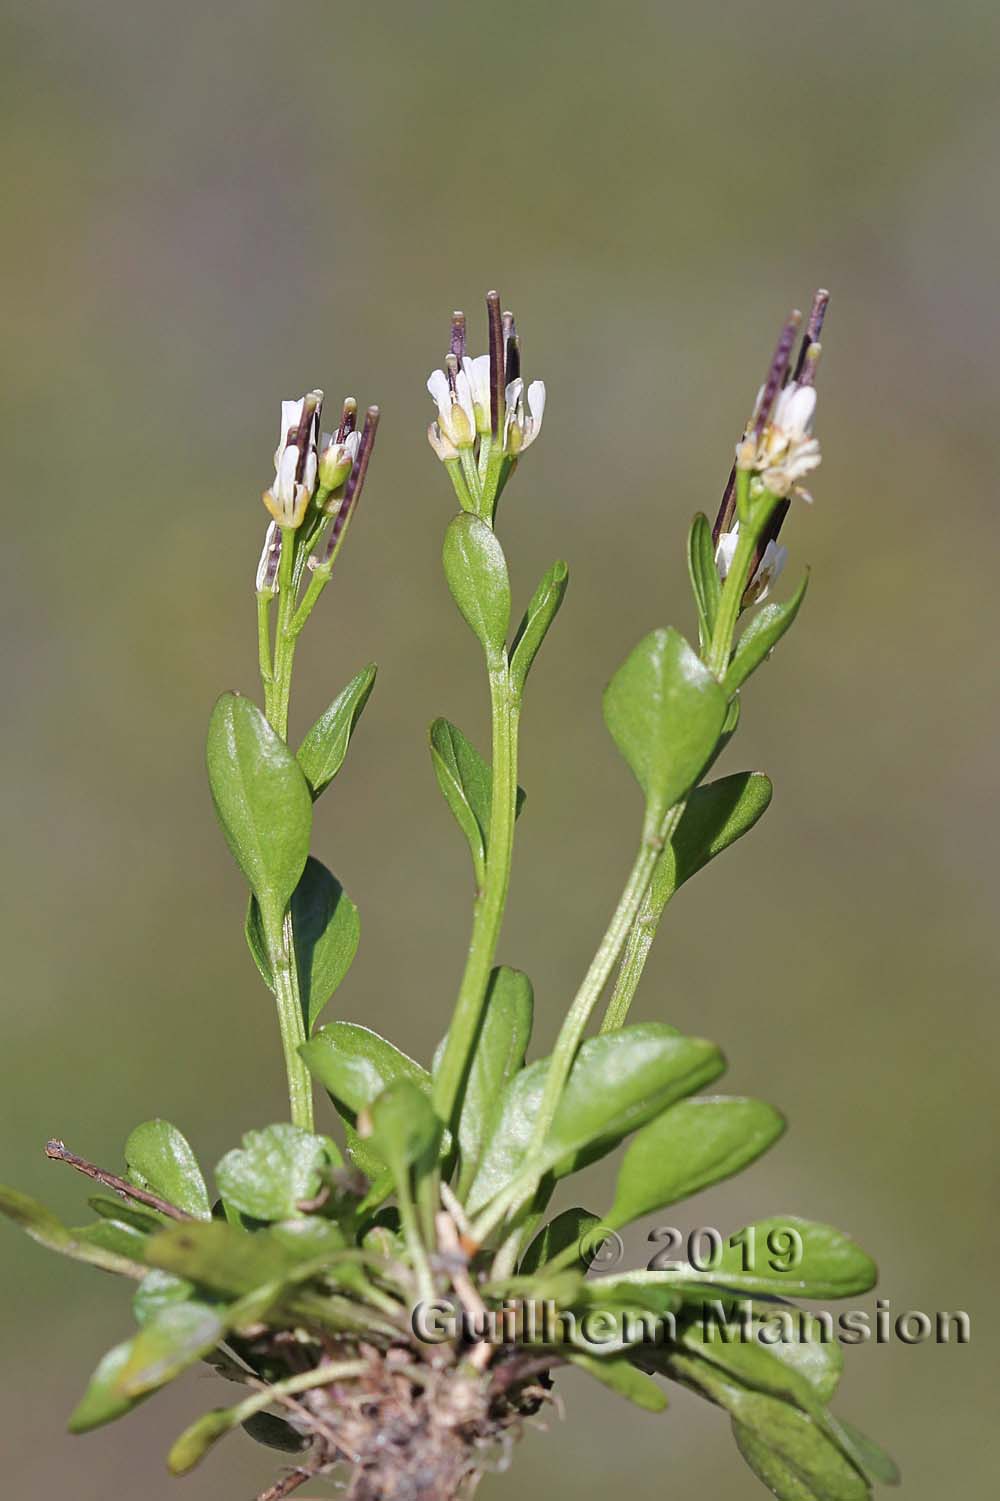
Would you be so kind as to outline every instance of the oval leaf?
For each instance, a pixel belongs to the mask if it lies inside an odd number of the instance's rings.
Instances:
[[[352,679],[310,729],[297,752],[297,759],[309,785],[314,800],[319,797],[341,768],[354,730],[372,692],[377,672],[377,664],[369,664]]]
[[[637,1219],[687,1197],[741,1170],[768,1149],[785,1129],[785,1121],[772,1106],[752,1099],[707,1097],[680,1101],[642,1129],[627,1148],[619,1171],[614,1202],[605,1222],[618,1229]]]
[[[569,573],[565,561],[556,561],[548,570],[539,584],[516,633],[512,644],[510,661],[511,677],[518,692],[522,691],[530,668],[561,606],[568,584]]]
[[[311,1035],[319,1015],[345,977],[354,959],[360,939],[360,921],[357,909],[339,882],[321,862],[310,856],[290,903],[299,989],[307,1037]],[[246,927],[248,945],[265,983],[273,990],[273,978],[261,913],[256,898],[251,898]]]
[[[273,920],[280,918],[302,874],[308,853],[312,818],[312,801],[309,786],[292,752],[252,701],[228,692],[217,701],[208,727],[207,764],[213,801],[229,847],[263,910]]]
[[[792,598],[784,603],[771,603],[760,608],[739,639],[723,685],[727,695],[732,695],[766,658],[794,621],[805,595],[809,580],[808,572]]]
[[[610,732],[645,793],[649,818],[656,826],[665,814],[695,784],[711,757],[727,714],[727,694],[681,635],[671,628],[652,632],[639,643],[613,677],[604,695],[604,717]]]
[[[124,1153],[129,1177],[136,1186],[153,1193],[199,1219],[211,1219],[211,1203],[205,1182],[191,1147],[181,1132],[169,1122],[158,1118],[138,1125],[127,1138]]]
[[[511,601],[507,564],[499,542],[488,524],[471,514],[463,513],[453,519],[446,532],[443,550],[444,571],[453,597],[467,623],[479,640],[489,658],[497,659],[503,651],[509,626]]]
[[[114,1383],[123,1396],[133,1400],[166,1384],[209,1352],[225,1336],[226,1326],[218,1311],[206,1304],[189,1301],[165,1306],[152,1316],[130,1343],[129,1355],[118,1371]]]
[[[809,1298],[842,1297],[865,1293],[877,1282],[877,1267],[871,1258],[846,1235],[833,1227],[785,1214],[758,1222],[739,1233],[739,1244],[726,1243],[717,1265],[704,1273],[685,1263],[679,1263],[676,1271],[640,1274],[636,1276],[667,1277],[681,1289],[696,1290],[699,1300],[707,1284],[741,1294],[760,1293]]]
[[[82,1434],[126,1415],[141,1401],[142,1397],[131,1398],[121,1392],[119,1377],[131,1357],[134,1340],[128,1340],[108,1351],[99,1363],[91,1378],[83,1397],[69,1419],[68,1428],[71,1433]]]
[[[292,1275],[302,1259],[293,1246],[281,1242],[265,1229],[251,1234],[237,1226],[221,1220],[207,1223],[172,1224],[150,1239],[146,1249],[146,1261],[151,1266],[226,1297],[243,1297],[275,1284]]]
[[[531,1173],[552,1172],[556,1179],[572,1174],[615,1148],[623,1137],[661,1112],[669,1104],[716,1078],[726,1065],[716,1046],[703,1040],[682,1037],[666,1024],[646,1023],[588,1039],[581,1046],[549,1132],[540,1152],[531,1157]],[[475,1213],[522,1172],[544,1089],[550,1060],[542,1059],[521,1070],[506,1088],[497,1125],[485,1151],[469,1196],[468,1212]]]
[[[332,1143],[288,1122],[244,1134],[242,1148],[230,1151],[217,1165],[216,1178],[222,1199],[243,1214],[262,1221],[275,1221],[292,1218],[299,1213],[299,1202],[314,1198],[321,1186],[325,1169],[329,1166]]]

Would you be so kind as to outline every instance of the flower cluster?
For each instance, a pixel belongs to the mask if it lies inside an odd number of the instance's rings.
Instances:
[[[502,312],[498,293],[491,291],[487,296],[489,352],[471,357],[466,350],[466,322],[464,313],[453,313],[450,348],[443,367],[431,372],[426,386],[437,407],[437,418],[428,429],[429,442],[440,459],[448,466],[464,509],[490,514],[512,466],[537,437],[544,416],[545,383],[535,380],[526,387],[520,373],[520,346],[512,313]]]
[[[741,475],[750,499],[768,499],[772,508],[758,544],[742,604],[763,602],[785,565],[788,550],[776,540],[793,497],[811,503],[812,497],[800,482],[821,463],[820,444],[811,430],[816,406],[815,376],[821,349],[819,339],[829,298],[822,288],[815,295],[794,368],[791,357],[802,315],[795,311],[782,329],[765,382],[758,392],[752,416],[736,449],[736,461],[725,490],[713,532],[716,547],[715,560],[721,580],[727,578],[735,554],[740,530],[737,502],[737,476]]]
[[[329,515],[336,514],[352,474],[359,462],[364,434],[356,429],[357,404],[353,397],[344,402],[340,424],[335,433],[320,433],[323,392],[316,389],[297,401],[283,401],[279,444],[274,456],[275,479],[263,495],[264,504],[280,528],[296,530],[303,525],[311,499],[315,496],[318,507]]]

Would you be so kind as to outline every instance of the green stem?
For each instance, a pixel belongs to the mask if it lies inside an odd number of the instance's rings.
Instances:
[[[740,511],[750,519],[740,521],[737,545],[731,565],[724,582],[711,641],[706,654],[706,665],[721,682],[728,669],[736,629],[758,539],[773,509],[774,498],[763,495],[751,508],[748,502],[748,476],[740,476]],[[629,931],[624,954],[613,992],[600,1029],[602,1033],[621,1027],[625,1021],[640,980],[669,896],[663,901],[656,900],[650,884]]]
[[[306,1040],[305,1026],[298,981],[291,914],[287,911],[282,919],[265,921],[265,938],[272,973],[280,1033],[286,1069],[291,1122],[309,1132],[314,1131],[314,1121],[311,1076],[298,1050]]]
[[[311,1077],[298,1051],[306,1037],[296,963],[291,913],[264,916],[265,938],[273,981],[287,1080],[291,1122],[312,1133],[314,1122]],[[278,603],[273,658],[270,651],[269,632],[270,600],[258,602],[258,631],[262,683],[264,688],[266,716],[277,734],[287,741],[289,707],[295,640],[289,629],[296,598],[295,576],[297,533],[291,529],[283,529],[278,578]]]
[[[479,1025],[493,965],[508,892],[513,848],[517,790],[517,732],[521,702],[510,681],[505,652],[488,663],[492,718],[492,764],[493,787],[485,873],[476,901],[468,956],[442,1060],[435,1079],[433,1102],[440,1121],[453,1124]]]
[[[397,1200],[403,1236],[416,1277],[419,1297],[425,1304],[434,1300],[434,1286],[426,1251],[419,1227],[415,1204],[410,1186],[408,1169],[404,1169],[396,1175]]]

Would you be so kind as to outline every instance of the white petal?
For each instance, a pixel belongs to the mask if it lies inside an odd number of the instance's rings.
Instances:
[[[793,438],[804,439],[808,434],[809,425],[812,419],[816,404],[816,389],[809,386],[798,386],[793,383],[782,391],[775,414],[775,423]]]
[[[738,540],[738,521],[731,531],[720,534],[716,548],[715,561],[720,577],[725,580],[732,563]]]
[[[281,432],[279,438],[279,447],[284,445],[289,429],[297,428],[302,416],[304,398],[296,400],[282,400]]]
[[[521,400],[523,388],[523,380],[519,376],[505,387],[505,404],[509,415],[515,414]]]
[[[536,430],[541,426],[546,402],[546,388],[544,382],[535,380],[529,385],[527,391],[527,403]]]
[[[451,403],[451,391],[447,376],[443,370],[437,369],[431,373],[427,381],[427,389],[437,405],[442,416],[447,416],[450,411]]]
[[[490,359],[488,354],[477,357],[463,356],[462,367],[470,386],[473,401],[488,413],[490,409]]]

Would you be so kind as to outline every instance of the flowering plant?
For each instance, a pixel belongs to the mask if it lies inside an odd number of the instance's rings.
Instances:
[[[528,678],[567,593],[568,567],[558,560],[545,572],[513,634],[511,580],[496,526],[498,503],[543,424],[545,385],[523,383],[515,320],[488,294],[488,353],[469,356],[464,315],[453,315],[448,354],[426,383],[437,410],[428,435],[460,502],[443,540],[447,587],[483,654],[493,714],[490,760],[444,718],[429,729],[434,776],[469,850],[475,884],[470,944],[452,1019],[425,1066],[358,1022],[321,1016],[348,973],[359,941],[358,912],[341,884],[310,850],[314,804],[335,781],[375,681],[375,666],[362,668],[293,749],[288,740],[288,711],[297,642],[328,581],[360,499],[376,439],[378,408],[369,408],[361,429],[350,398],[333,433],[322,433],[322,392],[284,403],[255,590],[263,707],[234,692],[218,699],[209,726],[206,764],[221,828],[249,889],[246,942],[276,1009],[288,1086],[289,1120],[252,1131],[216,1165],[214,1194],[182,1132],[162,1119],[139,1124],[125,1141],[123,1173],[104,1171],[53,1140],[46,1150],[95,1181],[94,1222],[73,1230],[15,1189],[0,1189],[0,1208],[43,1245],[134,1281],[137,1333],[103,1357],[69,1425],[80,1433],[119,1418],[198,1361],[243,1389],[239,1400],[201,1415],[172,1445],[169,1468],[185,1474],[234,1428],[296,1459],[259,1501],[277,1501],[315,1475],[345,1473],[350,1498],[449,1498],[468,1493],[548,1398],[559,1367],[578,1366],[619,1396],[654,1412],[666,1407],[664,1380],[682,1383],[729,1413],[739,1451],[770,1490],[787,1501],[864,1501],[873,1482],[897,1479],[891,1459],[826,1406],[839,1380],[842,1355],[808,1314],[791,1343],[767,1336],[788,1297],[837,1298],[867,1291],[877,1277],[873,1261],[843,1232],[790,1215],[765,1218],[661,1268],[587,1278],[592,1260],[621,1229],[751,1165],[785,1129],[779,1112],[760,1100],[700,1094],[726,1067],[717,1045],[659,1022],[629,1024],[628,1015],[658,924],[676,890],[755,825],[770,804],[771,782],[757,771],[707,778],[738,729],[742,691],[797,618],[807,580],[784,602],[763,604],[787,556],[778,531],[821,457],[811,426],[826,293],[817,294],[796,355],[799,314],[787,321],[742,437],[714,526],[699,513],[687,538],[698,646],[671,627],[651,630],[616,671],[603,696],[605,723],[644,795],[638,849],[620,899],[548,1054],[527,1062],[535,1002],[529,978],[497,959],[519,813],[518,726]],[[549,1211],[559,1183],[625,1144],[611,1204],[599,1215],[578,1206]],[[313,1117],[317,1083],[340,1120],[339,1144]],[[719,1319],[739,1313],[747,1339],[713,1338],[707,1308]]]

